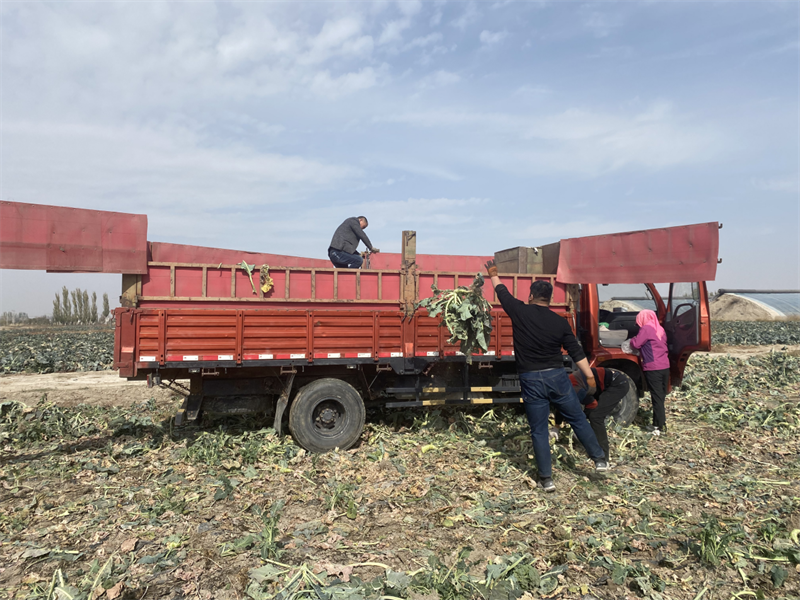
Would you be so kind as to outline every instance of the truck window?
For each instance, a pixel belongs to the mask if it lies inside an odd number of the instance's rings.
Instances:
[[[600,343],[607,347],[620,347],[622,342],[635,336],[638,332],[639,328],[636,322],[636,317],[641,310],[646,309],[657,311],[656,303],[650,290],[645,284],[600,284],[598,288],[598,297],[599,307],[598,318]]]
[[[672,283],[670,288],[666,315],[664,321],[664,325],[667,332],[671,354],[680,353],[686,346],[693,346],[699,344],[700,322],[700,291],[698,283]]]

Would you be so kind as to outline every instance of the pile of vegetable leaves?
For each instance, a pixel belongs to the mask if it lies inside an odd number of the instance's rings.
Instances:
[[[467,361],[471,363],[471,356],[478,348],[487,353],[491,337],[491,305],[483,296],[484,277],[478,273],[470,287],[460,286],[453,290],[441,290],[432,284],[433,296],[417,303],[416,308],[426,308],[431,317],[441,316],[441,326],[446,326],[451,336],[447,343],[452,344],[460,343],[460,351],[467,357]]]
[[[114,330],[110,328],[74,328],[49,327],[33,329],[22,328],[0,331],[0,373],[43,373],[108,370],[112,368]]]
[[[800,321],[718,321],[714,320],[711,327],[713,345],[773,345],[782,344],[793,345],[800,344]]]

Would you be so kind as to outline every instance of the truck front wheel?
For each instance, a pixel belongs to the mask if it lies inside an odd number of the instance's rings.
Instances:
[[[365,408],[361,397],[354,387],[340,379],[324,378],[312,382],[300,389],[290,408],[289,417],[289,428],[293,436],[300,446],[311,452],[327,452],[335,448],[348,449],[356,443],[362,432],[365,420]]]
[[[626,427],[633,423],[638,411],[639,403],[639,399],[636,385],[633,381],[627,374],[623,374],[628,381],[629,387],[627,394],[621,400],[609,417],[621,425]]]

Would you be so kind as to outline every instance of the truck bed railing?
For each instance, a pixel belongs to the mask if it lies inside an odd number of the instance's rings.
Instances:
[[[254,305],[275,304],[293,305],[312,304],[406,305],[432,296],[431,284],[446,290],[471,283],[476,273],[464,272],[423,271],[418,269],[346,269],[311,267],[290,267],[257,265],[252,272],[255,294],[245,270],[239,264],[225,264],[162,262],[150,261],[146,275],[124,275],[122,305],[131,307],[163,305],[167,306],[173,303],[241,303]],[[553,307],[571,307],[571,296],[577,295],[577,286],[557,286],[555,274],[504,274],[500,277],[515,297],[526,300],[528,287],[534,279],[549,281],[554,287]],[[262,267],[266,267],[274,286],[266,294],[259,285]],[[483,294],[493,307],[500,307],[492,286],[487,282]]]

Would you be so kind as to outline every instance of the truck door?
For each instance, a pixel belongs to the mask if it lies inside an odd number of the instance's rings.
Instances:
[[[706,351],[710,349],[710,333],[708,303],[708,297],[705,282],[693,283],[670,283],[669,293],[663,325],[667,334],[672,385],[680,385],[688,358],[695,351]]]

